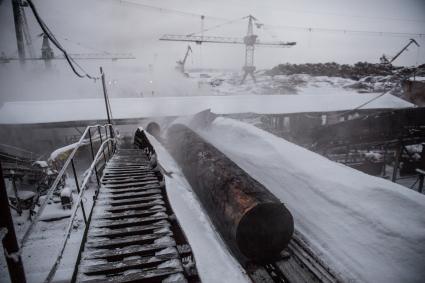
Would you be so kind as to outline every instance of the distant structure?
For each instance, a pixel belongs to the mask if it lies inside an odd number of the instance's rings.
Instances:
[[[13,11],[18,55],[17,57],[12,57],[6,56],[3,51],[0,56],[0,63],[7,63],[18,60],[23,65],[27,61],[40,60],[44,60],[46,68],[51,68],[51,60],[63,60],[66,58],[63,55],[55,56],[53,51],[50,45],[50,41],[47,35],[43,33],[39,36],[43,37],[41,52],[41,57],[36,56],[33,46],[32,39],[29,30],[25,12],[25,8],[28,7],[28,3],[21,0],[12,0],[12,7]],[[106,59],[116,60],[121,59],[136,59],[132,54],[93,53],[89,53],[87,54],[69,54],[75,59],[105,60]]]
[[[185,64],[187,59],[190,52],[193,52],[189,44],[187,47],[187,49],[185,55],[183,59],[176,62],[177,64],[176,69],[181,73],[186,76],[188,76],[188,75],[185,71]]]
[[[403,52],[407,50],[407,49],[411,44],[415,44],[417,47],[421,47],[420,46],[415,39],[410,39],[407,45],[404,46],[394,57],[390,58],[388,58],[384,53],[380,58],[380,63],[383,65],[391,65]]]
[[[248,19],[248,28],[246,36],[242,38],[227,37],[217,36],[206,36],[202,35],[198,36],[192,34],[190,35],[163,35],[159,40],[172,41],[195,42],[196,44],[209,43],[245,44],[245,63],[242,69],[243,71],[243,77],[241,81],[241,85],[245,81],[247,76],[250,75],[254,82],[256,81],[254,73],[256,69],[254,62],[254,54],[255,46],[258,45],[263,46],[288,47],[296,45],[296,42],[284,42],[280,41],[270,42],[264,42],[259,40],[257,35],[254,34],[253,27],[254,21],[258,21],[254,16],[248,15],[242,19]],[[256,22],[257,27],[261,27],[263,25]],[[203,20],[203,17],[200,18]]]

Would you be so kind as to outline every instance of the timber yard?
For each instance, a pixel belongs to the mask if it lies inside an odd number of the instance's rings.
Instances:
[[[384,0],[339,1],[181,0],[0,0],[0,235],[3,253],[0,257],[0,282],[23,283],[107,282],[178,283],[308,283],[312,282],[335,283],[425,283],[425,11],[424,1]]]

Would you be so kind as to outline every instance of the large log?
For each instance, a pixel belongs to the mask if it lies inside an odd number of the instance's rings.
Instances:
[[[288,245],[294,230],[293,217],[284,205],[262,185],[251,177],[216,148],[204,140],[197,134],[184,125],[176,124],[169,129],[167,136],[169,151],[180,165],[185,175],[217,229],[232,251],[241,260],[252,260],[260,262],[266,262],[277,258],[282,250]]]

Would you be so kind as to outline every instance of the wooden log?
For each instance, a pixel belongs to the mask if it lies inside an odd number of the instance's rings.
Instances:
[[[294,229],[293,217],[284,205],[262,185],[251,177],[216,148],[202,139],[201,137],[184,125],[176,124],[169,129],[167,138],[170,152],[180,165],[186,177],[220,233],[236,256],[242,260],[248,259],[263,262],[273,260],[279,257],[280,252],[287,246],[292,236]]]

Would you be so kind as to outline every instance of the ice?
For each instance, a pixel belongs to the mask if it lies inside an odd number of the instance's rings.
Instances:
[[[156,257],[157,255],[170,254],[176,254],[178,253],[176,248],[174,247],[168,247],[166,248],[161,250],[155,253]]]
[[[182,267],[181,263],[179,259],[172,259],[167,261],[163,263],[162,262],[159,266],[158,264],[158,268],[177,268]]]

